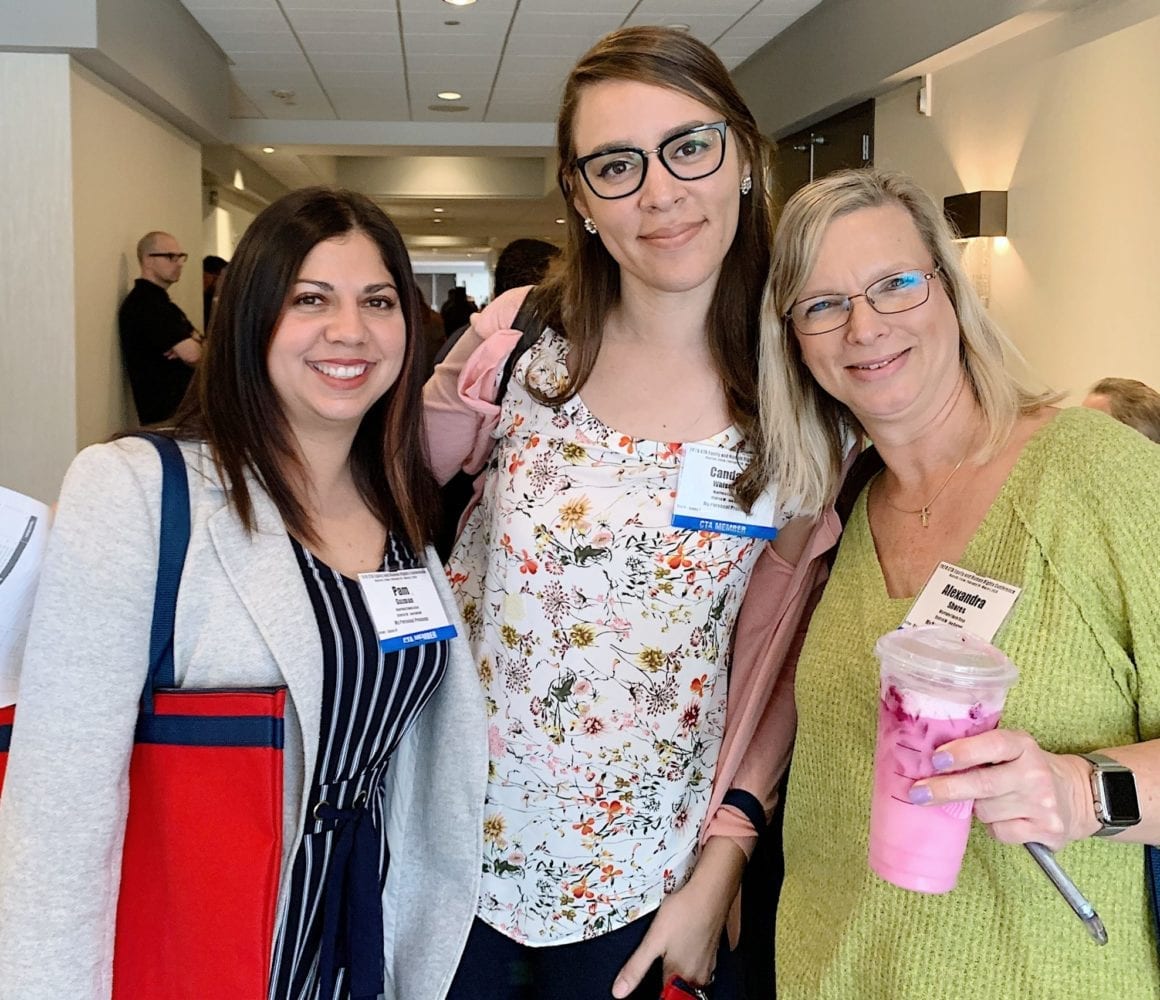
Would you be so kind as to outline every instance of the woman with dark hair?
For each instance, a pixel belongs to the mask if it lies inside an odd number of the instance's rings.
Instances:
[[[360,587],[360,575],[436,567],[430,577],[450,615],[454,606],[429,543],[435,486],[424,460],[416,413],[423,365],[418,296],[402,237],[381,210],[360,194],[317,188],[292,193],[264,210],[246,232],[231,263],[197,380],[166,434],[178,441],[189,484],[191,535],[176,607],[175,664],[180,689],[286,687],[283,843],[268,994],[272,998],[442,997],[473,917],[485,747],[480,694],[462,640],[441,640],[383,653],[376,613]],[[161,475],[156,449],[137,437],[85,449],[66,476],[28,641],[7,779],[0,805],[0,977],[5,994],[28,1000],[109,998],[120,856],[127,812],[127,769],[145,670],[156,564]],[[84,755],[69,745],[83,726]],[[439,863],[417,874],[434,849]],[[425,834],[443,831],[436,851]]]
[[[769,814],[794,727],[789,678],[779,673],[832,523],[813,533],[755,476],[731,491],[760,442],[755,359],[771,229],[767,144],[716,55],[687,32],[636,26],[609,34],[584,56],[568,77],[558,121],[559,184],[571,210],[564,253],[535,294],[547,330],[519,359],[499,408],[495,380],[522,335],[511,327],[527,289],[505,293],[483,312],[426,386],[425,401],[432,458],[439,479],[488,467],[448,565],[487,698],[490,760],[479,915],[451,994],[452,998],[655,998],[670,977],[713,986],[719,1000],[738,996],[737,976],[722,930],[735,901],[744,864]],[[748,584],[758,573],[747,637],[734,633]]]

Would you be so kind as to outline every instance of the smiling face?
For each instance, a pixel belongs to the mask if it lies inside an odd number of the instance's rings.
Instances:
[[[396,281],[384,263],[378,247],[365,233],[357,230],[315,245],[303,262],[272,337],[267,354],[268,374],[292,431],[298,438],[340,431],[353,435],[366,412],[395,382],[404,360],[407,330]]]
[[[804,363],[824,390],[848,407],[869,433],[887,424],[923,429],[952,398],[963,376],[958,318],[938,276],[929,279],[929,297],[923,306],[886,316],[874,311],[864,297],[854,299],[848,325],[816,336],[797,336]],[[885,205],[853,211],[834,220],[825,231],[815,264],[796,300],[827,294],[860,295],[868,285],[886,276],[914,269],[931,272],[935,264],[907,210],[895,202]]]
[[[578,175],[573,181],[572,198],[578,213],[593,220],[606,249],[620,266],[622,290],[629,294],[633,289],[677,293],[712,291],[737,229],[741,179],[749,167],[739,160],[736,138],[726,130],[724,161],[717,172],[693,181],[680,180],[667,171],[656,155],[650,153],[643,185],[632,195],[612,200],[597,198]],[[612,80],[589,85],[581,91],[572,125],[576,155],[583,156],[609,148],[630,146],[652,151],[677,133],[722,120],[722,114],[678,91],[633,81]]]

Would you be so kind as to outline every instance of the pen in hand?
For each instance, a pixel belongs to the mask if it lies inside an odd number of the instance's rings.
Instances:
[[[1051,850],[1041,843],[1029,842],[1024,845],[1029,852],[1065,900],[1084,924],[1094,940],[1100,945],[1105,945],[1108,941],[1106,929],[1092,905],[1083,895],[1059,864]]]

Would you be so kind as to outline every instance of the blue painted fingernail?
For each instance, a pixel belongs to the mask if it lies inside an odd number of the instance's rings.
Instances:
[[[939,751],[932,755],[932,765],[935,770],[945,770],[949,768],[953,765],[953,757],[948,751]]]
[[[933,798],[933,794],[928,786],[915,784],[911,788],[908,793],[909,801],[913,804],[924,805],[930,802]]]

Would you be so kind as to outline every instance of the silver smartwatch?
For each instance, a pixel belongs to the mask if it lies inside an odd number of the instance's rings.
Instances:
[[[1139,823],[1141,818],[1134,774],[1131,769],[1100,753],[1080,753],[1092,766],[1090,780],[1096,819],[1102,826],[1094,835],[1098,837],[1114,835]]]

